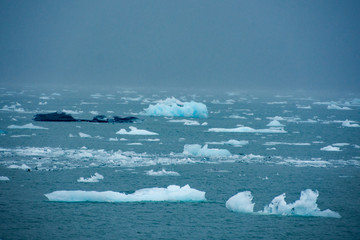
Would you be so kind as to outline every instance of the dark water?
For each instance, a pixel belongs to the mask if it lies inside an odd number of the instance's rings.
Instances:
[[[30,91],[11,91],[2,89],[0,106],[20,104],[12,108],[4,108],[0,112],[0,129],[7,132],[0,136],[0,176],[7,176],[10,181],[0,181],[0,239],[241,239],[360,239],[360,180],[360,148],[359,127],[342,127],[342,121],[348,119],[359,123],[359,106],[352,102],[354,96],[318,98],[305,98],[297,95],[282,97],[244,94],[232,95],[218,95],[200,94],[196,96],[183,93],[160,93],[156,96],[145,92],[101,92],[101,96],[92,93],[65,91],[52,92]],[[54,110],[70,110],[81,113],[72,115],[79,118],[92,118],[91,110],[106,115],[133,115],[140,112],[154,101],[173,96],[184,101],[204,102],[209,110],[209,117],[205,119],[192,119],[200,123],[207,122],[206,126],[187,126],[182,123],[171,123],[168,118],[136,115],[145,120],[138,124],[51,123],[47,122],[35,122],[31,120],[35,113]],[[188,184],[193,188],[206,192],[206,202],[126,202],[122,203],[70,202],[51,202],[43,195],[58,190],[116,191],[130,194],[139,189],[168,186],[173,184],[183,186]],[[318,206],[321,210],[330,209],[340,214],[342,218],[266,215],[232,212],[225,207],[225,202],[238,192],[252,191],[255,212],[262,210],[276,196],[286,192],[286,202],[291,203],[299,199],[300,192],[306,189],[319,190]],[[248,144],[241,147],[209,144],[209,148],[228,149],[233,156],[228,157],[197,157],[183,154],[184,145],[226,141],[231,139],[247,140]],[[282,117],[281,121],[287,133],[276,134],[266,133],[224,133],[208,132],[208,128],[235,128],[237,124],[257,129],[268,129],[267,125],[275,115]],[[160,134],[155,136],[116,135],[116,131],[130,126],[145,129]],[[177,172],[181,176],[148,176],[145,171],[163,169]],[[84,183],[76,181],[81,177],[89,178],[96,172],[104,176],[103,180],[93,183]],[[339,107],[348,106],[352,110],[335,110],[326,108],[333,103],[315,104],[313,103],[335,101]],[[10,125],[22,126],[29,123],[49,129],[11,129]],[[7,168],[12,165],[20,166],[25,163],[32,171]],[[339,151],[323,151],[319,149],[331,145],[339,146]],[[234,104],[218,104],[215,100],[223,103],[231,98]],[[126,141],[109,141],[110,138],[126,138]],[[80,138],[79,132],[87,134],[92,138]],[[299,109],[297,105],[312,107],[308,109]],[[295,143],[308,143],[298,147]],[[143,145],[127,145],[139,142]],[[147,139],[159,139],[154,142]]]

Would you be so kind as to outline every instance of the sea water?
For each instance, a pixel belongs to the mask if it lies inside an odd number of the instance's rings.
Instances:
[[[0,239],[253,239],[356,239],[360,237],[360,157],[359,98],[353,95],[331,96],[325,97],[303,93],[279,95],[242,92],[236,93],[183,92],[132,90],[106,90],[88,91],[73,89],[44,90],[2,88],[0,92]],[[39,122],[31,120],[35,114],[55,111],[66,112],[79,119],[90,119],[98,114],[113,116],[136,116],[144,121],[136,123]],[[154,106],[167,114],[150,114]]]

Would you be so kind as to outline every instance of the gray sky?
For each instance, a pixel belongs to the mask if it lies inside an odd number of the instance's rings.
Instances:
[[[19,85],[39,85],[52,83],[120,86],[143,86],[162,87],[194,86],[194,88],[215,88],[222,87],[230,89],[325,89],[360,91],[360,1],[334,0],[314,0],[214,1],[194,1],[144,0],[134,1],[106,0],[102,1],[88,0],[23,0],[0,0],[0,80],[4,85],[8,83]]]

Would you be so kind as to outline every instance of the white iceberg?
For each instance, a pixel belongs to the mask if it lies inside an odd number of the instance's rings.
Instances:
[[[154,105],[149,105],[149,107],[144,110],[143,114],[148,116],[152,116],[183,117],[204,118],[208,118],[208,112],[207,108],[205,104],[192,101],[190,102],[183,102],[173,97],[158,101],[158,103]]]
[[[11,125],[7,127],[10,129],[40,129],[38,130],[42,129],[45,130],[49,128],[47,128],[34,125],[31,123],[23,125],[22,126],[16,125]]]
[[[10,179],[8,177],[4,176],[0,176],[0,181],[9,181]]]
[[[82,182],[87,183],[92,182],[90,183],[99,182],[99,180],[103,180],[104,178],[101,174],[97,173],[95,173],[94,176],[92,176],[89,178],[80,177],[77,181],[78,182]]]
[[[139,129],[138,129],[135,127],[131,126],[129,127],[130,131],[126,131],[126,129],[122,129],[117,132],[116,133],[116,134],[129,135],[158,135],[158,133],[153,132],[145,130]]]
[[[267,125],[267,126],[272,127],[284,127],[283,123],[282,125],[278,120],[273,120],[268,124]]]
[[[341,107],[335,104],[331,104],[327,106],[327,109],[334,110],[352,110],[348,107]]]
[[[355,121],[346,120],[342,122],[342,126],[345,127],[360,127],[360,125],[355,123],[351,123]]]
[[[202,147],[198,144],[186,144],[184,147],[184,149],[183,154],[188,155],[204,157],[222,157],[231,156],[231,154],[228,150],[224,149],[220,149],[212,148],[209,149],[207,144],[206,144]]]
[[[201,202],[206,201],[205,192],[200,191],[192,188],[188,185],[182,187],[175,185],[171,185],[166,188],[146,188],[138,190],[131,194],[127,194],[118,192],[108,191],[101,192],[93,191],[83,191],[79,190],[71,191],[57,191],[50,193],[44,195],[50,200],[48,201],[67,202],[118,202],[116,203],[125,202],[131,202],[154,201],[184,202]]]
[[[163,169],[159,171],[155,171],[151,169],[152,170],[146,171],[146,175],[153,176],[180,176],[180,174],[176,172],[172,171],[167,171],[164,169]]]
[[[79,132],[79,136],[82,138],[91,138],[91,135],[85,133]]]
[[[341,151],[339,147],[335,147],[330,145],[325,147],[324,147],[319,150],[323,151]]]
[[[260,129],[254,129],[250,127],[239,127],[235,128],[212,128],[208,129],[208,132],[225,132],[242,133],[288,133],[282,128],[278,128]]]
[[[197,126],[201,124],[197,121],[193,120],[181,119],[183,120],[169,120],[168,122],[183,123],[185,124],[183,125],[187,125],[191,126],[189,125],[193,126]]]
[[[257,214],[268,215],[297,216],[307,216],[322,217],[341,218],[340,214],[329,209],[321,211],[318,207],[317,203],[317,199],[319,195],[318,191],[312,191],[311,189],[307,189],[301,192],[300,199],[293,203],[287,204],[285,200],[286,195],[284,193],[274,198],[270,204],[265,206],[263,211],[256,212]],[[248,213],[254,213],[253,209],[255,204],[252,201],[253,197],[250,191],[244,191],[246,192],[241,192],[230,198],[226,203],[226,207],[230,210],[235,212]]]

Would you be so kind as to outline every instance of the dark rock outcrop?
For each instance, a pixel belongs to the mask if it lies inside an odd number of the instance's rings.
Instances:
[[[69,114],[64,113],[64,112],[59,113],[57,112],[53,112],[55,113],[40,114],[36,114],[33,119],[35,121],[42,121],[63,122],[87,122],[108,123],[137,123],[142,121],[142,120],[136,117],[131,116],[122,118],[123,117],[114,116],[114,118],[108,118],[104,115],[99,115],[95,116],[92,120],[80,119],[76,119]]]

